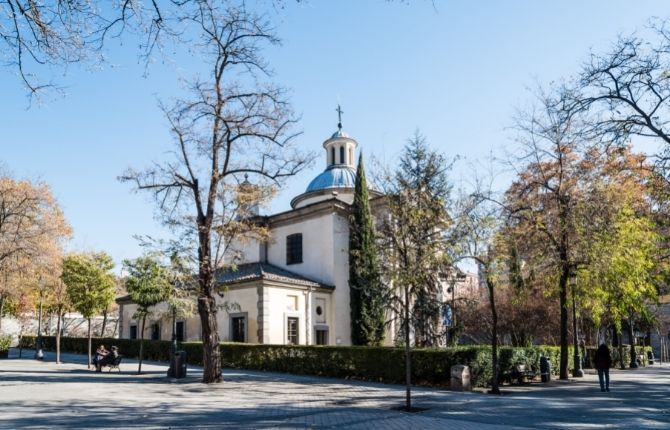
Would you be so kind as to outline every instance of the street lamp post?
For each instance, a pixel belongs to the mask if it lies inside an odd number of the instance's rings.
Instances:
[[[450,276],[448,279],[450,283],[450,285],[447,290],[447,293],[451,293],[451,301],[449,307],[448,307],[450,315],[450,323],[447,329],[447,346],[449,346],[449,343],[454,341],[454,336],[449,337],[449,330],[452,329],[455,336],[456,325],[455,292],[455,287],[458,282],[464,282],[468,277],[464,274],[459,272]]]
[[[584,377],[584,372],[582,366],[578,342],[578,329],[576,313],[576,293],[577,273],[573,270],[570,275],[571,276],[572,290],[573,330],[573,340],[574,358],[573,367],[574,365],[573,373],[573,377]]]
[[[454,330],[455,324],[455,310],[454,306],[455,292],[455,285],[456,279],[452,277],[450,286],[447,290],[448,293],[451,293],[451,300],[448,306],[449,312],[449,325],[447,328],[447,347],[449,347],[450,343],[453,342],[453,336],[450,336],[450,331]]]
[[[446,336],[445,343],[445,347],[447,348],[449,347],[450,337],[451,319],[452,315],[451,313],[451,309],[447,303],[443,303],[444,320],[445,332]]]
[[[633,323],[632,316],[629,320],[630,332],[631,336],[630,340],[631,350],[631,356],[630,367],[631,369],[638,368],[637,360],[636,355],[634,349],[635,349],[636,341],[635,331],[633,329]],[[644,352],[644,344],[643,346],[643,354]]]
[[[36,344],[36,348],[34,356],[34,359],[39,360],[44,360],[43,349],[42,329],[41,327],[42,323],[43,307],[42,292],[40,291],[39,311],[38,318],[38,330]]]
[[[176,307],[173,307],[172,312],[172,334],[170,352],[170,365],[168,371],[168,377],[176,377],[176,364],[175,359],[176,353],[178,346],[177,346],[176,323]]]

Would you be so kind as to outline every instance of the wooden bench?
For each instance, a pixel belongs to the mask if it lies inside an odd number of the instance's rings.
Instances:
[[[516,364],[511,371],[510,378],[517,380],[519,384],[523,384],[527,382],[531,382],[535,378],[536,374],[531,367],[524,364]]]
[[[112,360],[114,361],[108,362],[102,362],[100,367],[102,368],[107,367],[109,368],[109,372],[110,372],[114,369],[116,369],[120,374],[120,364],[122,360],[122,356],[118,355],[117,357]]]

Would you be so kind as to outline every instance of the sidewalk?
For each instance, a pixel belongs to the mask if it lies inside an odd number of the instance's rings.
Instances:
[[[326,378],[224,369],[225,383],[209,385],[200,383],[201,369],[189,366],[189,376],[181,381],[165,377],[167,366],[161,363],[144,362],[142,375],[136,375],[137,361],[127,360],[120,365],[123,372],[98,374],[86,369],[86,356],[63,353],[65,364],[55,365],[53,353],[47,352],[43,363],[32,359],[33,351],[24,350],[23,359],[17,359],[17,350],[11,350],[10,360],[0,360],[0,428],[169,428],[208,429],[231,428],[257,429],[328,428],[357,429],[450,429],[459,430],[482,429],[560,428],[581,429],[604,428],[670,428],[670,368],[657,366],[633,371],[612,371],[612,393],[600,393],[595,375],[588,375],[583,379],[505,388],[503,396],[494,396],[478,393],[458,393],[421,388],[414,389],[414,406],[427,409],[423,412],[412,414],[391,409],[403,405],[405,387]]]

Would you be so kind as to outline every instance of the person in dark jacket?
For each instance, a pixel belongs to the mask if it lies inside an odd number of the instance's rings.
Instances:
[[[100,344],[97,349],[93,357],[93,364],[97,366],[97,363],[109,354],[109,353],[110,352],[105,349],[104,345]]]
[[[608,348],[605,344],[601,344],[595,354],[594,361],[595,366],[598,372],[599,381],[601,389],[601,392],[610,391],[609,386],[610,379],[609,376],[609,370],[612,364],[611,354]]]
[[[101,372],[103,366],[108,365],[114,362],[118,357],[119,356],[118,349],[116,346],[112,346],[111,351],[106,355],[102,358],[96,362],[96,372]]]

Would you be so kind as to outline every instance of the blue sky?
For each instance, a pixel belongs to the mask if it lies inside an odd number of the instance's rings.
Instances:
[[[288,209],[291,198],[303,191],[311,179],[325,168],[325,155],[320,144],[337,128],[336,104],[342,104],[344,129],[358,141],[367,158],[373,157],[392,165],[408,137],[418,128],[432,145],[450,156],[459,155],[464,159],[454,176],[466,175],[466,165],[504,147],[513,148],[507,128],[515,107],[529,103],[528,88],[575,74],[591,49],[602,52],[620,34],[642,28],[651,17],[670,17],[670,1],[581,0],[543,1],[519,0],[495,1],[410,1],[356,0],[284,2],[284,9],[266,7],[268,3],[258,0],[257,7],[268,9],[284,45],[264,51],[275,72],[274,81],[291,89],[294,109],[301,114],[299,145],[317,151],[318,157],[313,167],[292,178],[272,204],[271,213]],[[161,234],[148,196],[131,192],[130,186],[115,180],[127,167],[141,167],[164,157],[171,144],[165,120],[157,106],[158,98],[168,101],[183,89],[179,79],[188,78],[198,62],[186,56],[159,58],[149,67],[147,77],[130,38],[109,46],[108,63],[98,71],[74,66],[52,76],[66,86],[66,96],[29,108],[26,95],[12,69],[0,68],[0,162],[16,176],[42,179],[50,184],[76,234],[68,249],[108,251],[118,261],[141,254],[133,234]]]

